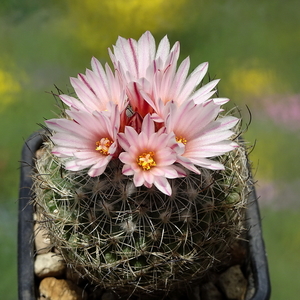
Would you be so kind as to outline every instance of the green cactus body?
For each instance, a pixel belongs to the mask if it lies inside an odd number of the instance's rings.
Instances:
[[[169,291],[190,282],[202,279],[208,270],[220,265],[227,258],[230,247],[240,237],[243,230],[244,210],[248,191],[246,183],[248,177],[247,161],[243,145],[233,151],[218,158],[225,166],[225,170],[214,171],[200,168],[201,176],[191,172],[185,177],[170,180],[172,188],[172,197],[159,192],[156,188],[135,187],[130,177],[122,175],[122,165],[119,160],[112,160],[102,175],[92,178],[84,171],[72,172],[64,169],[59,159],[51,153],[52,143],[48,138],[36,162],[36,172],[34,180],[35,203],[41,226],[46,228],[53,246],[62,254],[67,263],[84,277],[89,279],[96,285],[122,293],[146,293],[156,291]]]

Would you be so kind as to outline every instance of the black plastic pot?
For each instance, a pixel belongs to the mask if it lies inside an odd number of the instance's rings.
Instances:
[[[37,132],[30,136],[23,146],[21,164],[20,192],[19,197],[19,212],[18,235],[18,278],[19,300],[37,300],[35,288],[34,261],[33,230],[33,207],[31,203],[32,194],[31,190],[32,182],[31,175],[33,168],[35,153],[42,145],[42,132]],[[255,291],[253,296],[247,300],[268,300],[270,297],[270,283],[267,260],[265,250],[264,242],[262,236],[261,222],[255,189],[253,188],[248,200],[247,213],[246,211],[247,220],[249,247],[249,257],[251,272],[253,274],[254,286]]]

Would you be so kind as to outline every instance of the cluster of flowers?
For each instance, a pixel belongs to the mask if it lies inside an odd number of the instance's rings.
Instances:
[[[71,83],[79,99],[66,95],[60,95],[60,99],[67,105],[66,118],[47,120],[46,125],[54,132],[52,139],[54,143],[53,154],[64,159],[65,169],[76,171],[89,168],[88,173],[91,177],[102,175],[111,159],[119,159],[123,164],[122,173],[129,176],[133,175],[133,181],[136,187],[144,185],[149,188],[154,185],[162,192],[170,196],[172,192],[167,178],[185,177],[187,170],[200,174],[199,167],[215,170],[225,168],[220,162],[210,159],[232,150],[238,145],[229,138],[234,134],[231,130],[239,120],[232,116],[218,117],[222,110],[221,106],[230,100],[226,98],[211,98],[215,93],[215,88],[219,80],[214,80],[198,88],[208,69],[208,63],[202,63],[188,76],[190,61],[188,57],[176,68],[180,50],[178,41],[170,50],[170,44],[166,35],[160,42],[156,50],[155,40],[150,32],[145,32],[138,41],[119,37],[113,50],[109,49],[109,54],[114,67],[114,72],[107,64],[103,67],[97,59],[91,59],[92,70],[86,70],[86,74],[79,74],[77,78],[71,78]]]

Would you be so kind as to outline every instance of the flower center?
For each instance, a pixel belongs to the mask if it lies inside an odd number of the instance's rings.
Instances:
[[[140,155],[137,160],[138,165],[142,167],[144,171],[145,170],[149,170],[152,168],[150,167],[156,166],[156,163],[154,159],[154,152],[150,151],[151,152],[146,152]]]
[[[187,141],[184,137],[180,136],[175,138],[177,139],[175,140],[179,143],[183,143],[182,144],[186,145]]]
[[[101,154],[108,155],[108,152],[110,147],[113,143],[113,141],[112,141],[107,138],[102,138],[101,140],[96,142],[96,146],[95,150],[100,152]]]

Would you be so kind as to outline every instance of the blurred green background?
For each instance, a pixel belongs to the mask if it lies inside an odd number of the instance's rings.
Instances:
[[[300,130],[300,34],[299,1],[263,0],[216,0],[212,1],[190,0],[153,0],[149,1],[131,0],[68,0],[64,1],[30,0],[2,0],[0,6],[0,119],[1,136],[0,141],[0,240],[0,295],[4,295],[7,300],[17,299],[17,205],[19,178],[19,163],[21,150],[24,140],[39,127],[36,123],[42,123],[44,119],[54,117],[55,102],[50,92],[55,90],[55,84],[67,94],[70,90],[69,77],[90,68],[90,60],[93,55],[103,62],[108,60],[107,48],[114,44],[118,36],[138,38],[144,31],[151,30],[157,41],[167,34],[172,43],[179,40],[181,44],[181,58],[191,55],[192,68],[205,61],[210,61],[209,74],[211,78],[221,78],[219,89],[220,95],[232,98],[232,103],[239,106],[244,116],[245,124],[249,122],[248,106],[252,114],[252,122],[245,136],[250,144],[257,144],[251,154],[260,202],[264,234],[268,254],[272,285],[272,300],[297,299],[300,293],[299,279],[300,275],[300,202],[297,197],[300,191],[299,158]]]

